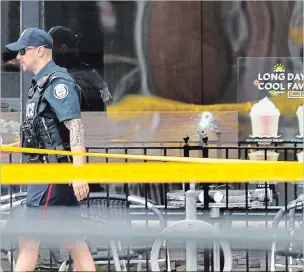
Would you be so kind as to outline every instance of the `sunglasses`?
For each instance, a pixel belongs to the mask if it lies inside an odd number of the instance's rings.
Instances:
[[[21,49],[18,51],[20,55],[23,55],[21,56],[25,55],[27,50],[30,49],[37,48],[39,47],[27,47],[22,49]],[[47,47],[44,45],[42,46],[40,47]]]
[[[32,48],[34,47],[26,47],[28,48],[24,48],[19,50],[19,54],[23,56],[24,55],[25,55],[27,50]]]

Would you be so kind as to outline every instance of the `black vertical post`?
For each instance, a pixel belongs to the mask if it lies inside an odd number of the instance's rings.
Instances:
[[[208,142],[208,138],[207,134],[203,133],[202,136],[202,157],[204,158],[208,158],[209,156]],[[209,183],[204,183],[203,190],[204,188],[204,210],[210,209],[209,208]]]
[[[202,133],[202,156],[203,158],[207,158],[209,157],[208,142],[208,136],[203,131]],[[209,183],[204,183],[203,187],[204,193],[204,211],[207,211],[209,208]],[[205,272],[209,272],[210,262],[210,250],[208,246],[205,248],[204,249],[204,270]]]
[[[189,157],[190,155],[190,147],[188,143],[189,139],[190,139],[189,136],[185,136],[184,138],[183,136],[184,143],[184,147],[183,145],[184,151],[184,157]],[[191,190],[190,189],[190,185],[189,183],[185,183],[185,191]]]
[[[12,185],[9,185],[9,190],[10,202],[9,200],[10,206],[10,215],[12,215],[13,205],[13,198],[12,200],[13,196],[12,197],[13,193],[13,190]],[[11,251],[10,255],[11,261],[13,261],[14,261],[13,256],[14,250],[13,252],[14,247],[12,239],[10,242],[10,253]],[[9,155],[9,161],[11,165],[12,163],[12,154]],[[11,263],[11,269],[12,273],[14,271],[14,267],[13,262],[12,262]]]

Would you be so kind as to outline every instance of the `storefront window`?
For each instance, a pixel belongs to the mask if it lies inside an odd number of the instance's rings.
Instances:
[[[295,143],[303,143],[302,115],[303,100],[303,1],[281,1],[277,2],[257,1],[175,1],[44,1],[44,16],[39,19],[55,39],[54,56],[56,63],[65,67],[75,76],[84,93],[83,115],[87,137],[87,145],[117,144],[135,142],[153,142],[164,143],[172,140],[183,146],[183,137],[187,134],[194,143],[201,143],[203,131],[208,134],[209,142],[217,143],[219,136],[222,145],[237,145],[241,141],[249,145],[273,144],[288,141]],[[14,65],[13,54],[3,50],[2,95],[2,112],[17,116],[20,108],[19,81],[18,65]],[[2,14],[2,45],[19,37],[19,1],[2,1]],[[259,107],[265,111],[257,116],[253,110]],[[236,151],[229,156],[239,158]],[[213,157],[222,156],[214,153]]]

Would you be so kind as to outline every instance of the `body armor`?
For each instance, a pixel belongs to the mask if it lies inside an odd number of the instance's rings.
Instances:
[[[56,78],[60,78],[74,80],[67,73],[60,71],[53,71],[40,79],[35,86],[32,86],[29,91],[28,98],[26,105],[26,113],[25,118],[21,126],[22,134],[22,146],[28,148],[50,149],[59,150],[70,150],[69,143],[69,132],[67,128],[60,123],[52,111],[46,103],[42,101],[43,95],[44,92],[50,83]],[[41,160],[43,157],[43,161],[54,162],[71,161],[67,156],[55,155],[49,155],[47,158],[40,155],[29,154],[29,162],[35,162]],[[79,98],[81,98],[80,94],[78,92]]]

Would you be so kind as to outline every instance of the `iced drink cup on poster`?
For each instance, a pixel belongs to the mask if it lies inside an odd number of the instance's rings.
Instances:
[[[278,109],[275,106],[268,98],[269,97],[265,97],[257,103],[253,105],[253,106],[250,113],[252,129],[252,136],[255,137],[278,137],[278,128],[280,113]]]
[[[250,160],[265,160],[265,155],[265,151],[255,151],[257,152],[252,152],[248,154],[248,156]],[[266,160],[269,161],[277,161],[278,159],[279,153],[274,152],[270,151],[267,151],[266,154],[267,152]]]
[[[297,153],[297,158],[298,162],[303,162],[304,164],[304,152],[303,151],[299,153]]]
[[[303,122],[304,110],[304,105],[300,106],[299,106],[296,112],[296,113],[298,119],[299,129],[299,137],[303,137],[304,136],[303,131],[303,124],[304,120]]]

